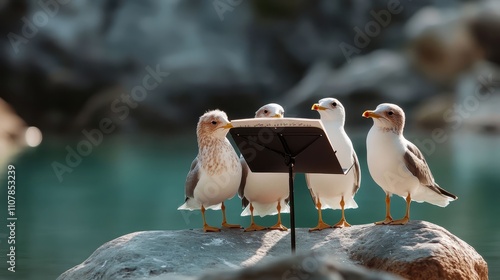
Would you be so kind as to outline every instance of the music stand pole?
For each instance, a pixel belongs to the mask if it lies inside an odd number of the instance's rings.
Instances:
[[[323,129],[316,127],[280,127],[278,132],[278,127],[234,127],[229,131],[246,161],[250,169],[254,172],[266,172],[289,173],[289,197],[290,215],[291,249],[293,255],[296,249],[294,191],[294,172],[311,173],[345,174]],[[262,135],[271,135],[271,137],[265,137]]]
[[[289,164],[289,188],[290,208],[290,215],[291,235],[291,248],[292,254],[294,254],[296,249],[295,227],[295,211],[294,202],[294,186],[293,171],[294,163],[292,162],[290,163]]]
[[[289,193],[290,213],[290,217],[291,239],[291,251],[294,255],[296,250],[295,223],[295,218],[294,195],[294,175],[293,177],[294,170],[295,158],[292,156],[291,151],[287,142],[283,135],[284,134],[278,134],[279,139],[282,144],[285,151],[284,157],[285,163],[288,167],[289,179]]]

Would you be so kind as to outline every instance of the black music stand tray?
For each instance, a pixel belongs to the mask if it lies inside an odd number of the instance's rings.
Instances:
[[[292,255],[295,251],[295,227],[293,178],[294,172],[309,173],[346,174],[350,168],[344,170],[341,166],[330,143],[326,133],[323,129],[316,127],[234,127],[229,130],[231,135],[252,172],[260,172],[289,173],[289,186],[291,241],[291,245]]]

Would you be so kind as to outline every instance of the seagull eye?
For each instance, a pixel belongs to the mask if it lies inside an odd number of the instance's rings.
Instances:
[[[212,121],[211,123],[214,125],[218,124],[217,123],[217,121]]]
[[[337,105],[337,103],[335,102],[333,102],[331,103],[332,107],[336,107]]]
[[[395,113],[393,111],[389,111],[388,114],[389,115],[393,115]]]
[[[268,110],[264,110],[264,113],[267,114],[268,112]]]

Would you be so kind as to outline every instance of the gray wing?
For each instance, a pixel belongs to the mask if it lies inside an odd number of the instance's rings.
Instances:
[[[414,176],[418,178],[419,182],[423,185],[427,186],[435,184],[434,178],[426,161],[419,149],[412,143],[408,142],[407,145],[407,150],[404,156],[404,162],[407,168]]]
[[[244,156],[240,156],[240,161],[242,168],[242,176],[239,187],[238,192],[239,197],[242,199],[242,207],[245,208],[249,203],[249,202],[244,196],[244,191],[248,174],[249,170],[249,169],[248,165],[243,157]]]
[[[194,190],[199,180],[199,173],[198,158],[196,157],[193,161],[191,165],[190,170],[188,173],[186,180],[185,186],[185,190],[186,200],[189,198],[193,198],[194,196]]]
[[[361,177],[360,166],[358,158],[356,153],[353,148],[353,154],[354,168],[353,172],[354,172],[355,179],[354,184],[353,195],[358,191],[360,187]]]
[[[457,200],[457,196],[447,191],[442,188],[436,183],[429,167],[423,155],[417,147],[411,142],[407,142],[407,150],[404,156],[404,162],[408,170],[419,180],[420,184],[429,188],[438,193],[452,198]]]

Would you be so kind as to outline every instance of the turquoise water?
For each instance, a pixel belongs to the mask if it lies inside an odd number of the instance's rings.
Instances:
[[[7,237],[5,226],[0,227],[0,279],[54,279],[64,271],[82,262],[98,247],[109,240],[134,231],[201,228],[201,215],[197,212],[182,212],[175,210],[183,202],[185,176],[197,151],[196,140],[192,133],[173,137],[145,135],[133,137],[109,136],[76,166],[71,173],[64,174],[60,183],[52,168],[54,160],[64,164],[67,145],[74,148],[81,139],[62,140],[55,137],[46,137],[43,144],[35,149],[27,150],[11,162],[16,168],[16,216],[16,273],[8,272],[6,263]],[[497,217],[500,175],[498,168],[500,145],[497,137],[490,136],[460,135],[440,145],[427,159],[439,184],[459,196],[458,200],[443,208],[425,204],[412,203],[412,219],[426,220],[442,226],[474,247],[489,262],[490,280],[500,277],[500,224]],[[347,219],[352,224],[370,223],[382,219],[385,212],[384,193],[371,179],[367,170],[364,144],[366,131],[351,134],[362,165],[362,186],[355,198],[360,208],[346,211]],[[316,222],[316,213],[302,174],[296,176],[296,223],[298,227],[313,227]],[[240,217],[240,200],[234,197],[227,205],[229,222],[248,225],[249,217]],[[0,221],[7,221],[6,178],[3,174],[0,199]],[[404,216],[404,200],[395,196],[392,206],[393,217]],[[328,210],[324,212],[325,221],[331,224],[337,222],[340,216],[339,211]],[[208,211],[208,222],[213,225],[221,223],[220,211]],[[265,225],[274,225],[275,216],[256,220]],[[284,222],[288,225],[288,215],[284,214]]]

